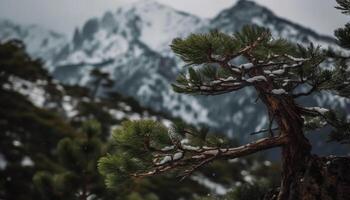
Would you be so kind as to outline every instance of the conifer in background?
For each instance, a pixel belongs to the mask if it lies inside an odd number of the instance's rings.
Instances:
[[[118,195],[112,191],[108,192],[104,189],[103,181],[97,172],[97,160],[103,153],[107,147],[100,138],[101,130],[100,124],[96,121],[86,121],[81,129],[75,138],[66,137],[60,140],[56,148],[57,158],[56,156],[57,162],[52,162],[52,167],[50,171],[41,171],[36,173],[33,179],[35,185],[42,195],[42,199],[48,199],[52,200],[57,199],[62,199],[71,200],[77,199],[81,200],[94,199],[115,199]]]
[[[97,68],[94,68],[90,73],[92,79],[90,82],[92,88],[91,91],[91,95],[94,100],[97,96],[100,89],[101,88],[109,88],[113,86],[114,82],[109,76],[109,73],[103,72]]]
[[[340,28],[335,31],[335,35],[339,42],[339,45],[343,47],[343,48],[350,49],[350,23],[347,23],[344,28]],[[339,5],[335,7],[338,9],[344,14],[346,15],[350,15],[350,1],[348,0],[336,0],[338,4]]]
[[[46,91],[45,96],[59,98],[59,93],[56,88],[52,87],[53,83],[46,70],[43,69],[40,60],[32,59],[26,52],[23,43],[19,41],[9,41],[7,42],[0,42],[0,140],[0,160],[1,164],[0,173],[0,199],[14,199],[18,200],[39,199],[38,193],[36,193],[32,183],[32,177],[35,171],[40,168],[40,161],[44,158],[52,158],[52,152],[57,141],[62,138],[74,134],[74,129],[64,120],[57,114],[45,109],[40,108],[35,105],[23,94],[12,89],[26,90],[26,84],[20,85],[22,83],[27,83],[46,82]]]

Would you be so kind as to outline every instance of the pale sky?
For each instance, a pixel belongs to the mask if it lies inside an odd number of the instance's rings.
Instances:
[[[0,18],[6,18],[22,24],[37,24],[53,30],[59,32],[71,35],[75,27],[81,27],[88,18],[102,16],[105,11],[114,11],[123,4],[138,1],[136,0],[0,0]],[[335,0],[254,0],[257,2],[269,8],[279,16],[313,29],[320,33],[332,35],[334,30],[349,21],[349,17],[341,14],[334,8],[335,4]],[[214,16],[222,10],[231,6],[237,1],[235,0],[155,0],[161,3],[166,4],[180,10],[194,14],[198,16],[209,18]]]

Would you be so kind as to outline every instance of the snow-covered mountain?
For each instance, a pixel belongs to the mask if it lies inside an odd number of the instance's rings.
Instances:
[[[211,29],[217,29],[230,33],[238,31],[246,24],[253,24],[264,27],[268,28],[272,33],[276,37],[281,37],[287,39],[291,41],[296,42],[307,44],[307,43],[314,42],[320,45],[327,46],[335,43],[334,39],[327,36],[320,35],[308,28],[299,25],[290,21],[284,19],[275,15],[272,11],[252,1],[240,0],[233,7],[226,9],[219,13],[216,17],[211,20],[210,25]]]
[[[60,52],[64,45],[68,42],[67,38],[63,35],[43,28],[36,25],[19,25],[12,22],[8,20],[0,20],[0,41],[6,41],[10,39],[17,39],[23,41],[26,45],[27,50],[30,54],[30,55],[35,57],[40,58],[47,62],[47,67],[52,67],[52,63],[48,62],[54,59],[58,52]]]
[[[155,109],[169,112],[184,119],[189,122],[197,123],[206,123],[213,124],[208,117],[207,109],[201,106],[201,103],[193,97],[176,94],[170,89],[170,82],[173,81],[179,70],[179,66],[178,62],[170,52],[169,44],[174,37],[183,36],[196,31],[208,24],[208,20],[202,20],[197,17],[177,11],[173,9],[149,0],[135,4],[126,6],[119,9],[115,13],[108,12],[100,19],[95,18],[90,20],[80,29],[76,30],[71,44],[67,45],[60,54],[62,56],[57,64],[54,74],[57,78],[71,84],[78,83],[84,85],[88,80],[89,69],[100,66],[101,70],[108,71],[114,78],[116,82],[116,89],[127,95],[131,95],[139,99],[144,104],[150,106]]]
[[[67,83],[84,85],[88,82],[90,69],[97,68],[110,73],[116,82],[115,89],[124,94],[133,96],[143,104],[158,110],[164,111],[195,124],[205,124],[214,130],[238,137],[251,137],[247,133],[263,128],[267,123],[267,118],[264,114],[265,110],[255,99],[254,91],[248,89],[237,93],[211,97],[202,97],[177,94],[172,91],[170,86],[183,65],[170,50],[169,45],[174,37],[183,37],[194,32],[206,32],[213,29],[217,29],[230,33],[237,31],[245,24],[254,24],[269,28],[275,37],[281,37],[301,43],[315,42],[324,46],[335,45],[335,41],[329,37],[320,35],[311,30],[276,16],[269,10],[251,1],[240,0],[234,6],[223,11],[212,19],[203,19],[196,16],[179,11],[151,0],[142,0],[137,3],[124,6],[115,11],[105,13],[103,17],[90,19],[80,28],[76,29],[72,40],[63,45],[59,52],[55,50],[51,57],[44,54],[43,58],[49,58],[49,62],[55,66],[53,75],[60,80]],[[317,95],[314,101],[326,104],[332,101],[332,106],[344,106],[349,105],[347,101],[331,96]],[[25,37],[21,37],[33,48],[32,52],[36,52],[35,47]],[[3,38],[3,32],[0,28],[0,38]],[[39,52],[36,56],[43,56]],[[39,47],[37,51],[42,51]]]

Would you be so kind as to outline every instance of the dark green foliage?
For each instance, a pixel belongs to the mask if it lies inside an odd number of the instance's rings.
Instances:
[[[346,23],[345,27],[335,30],[335,35],[339,42],[340,46],[341,46],[344,48],[349,49],[350,47],[350,23]],[[336,0],[338,4],[339,5],[335,7],[340,10],[341,10],[342,13],[348,15],[350,14],[350,1],[348,0]]]
[[[101,131],[100,124],[95,121],[88,121],[84,123],[80,132],[75,138],[65,138],[59,141],[56,151],[58,160],[55,163],[56,166],[48,171],[37,172],[32,180],[44,199],[87,199],[93,197],[106,198],[110,198],[108,193],[104,188],[103,180],[102,179],[97,172],[97,160],[102,155],[106,148],[106,147],[102,142],[100,138]]]
[[[70,119],[71,123],[74,127],[80,127],[86,119],[96,119],[97,121],[101,121],[105,122],[101,124],[101,137],[106,141],[109,136],[110,127],[118,123],[118,120],[114,119],[108,111],[108,109],[113,109],[111,108],[120,109],[120,108],[116,102],[120,102],[115,100],[112,104],[112,99],[106,98],[102,100],[96,101],[95,97],[91,96],[91,92],[88,88],[84,88],[77,86],[65,86],[65,89],[68,95],[74,98],[79,100],[75,108],[79,112]]]
[[[204,146],[209,145],[224,146],[222,147],[238,145],[234,142],[225,142],[214,135],[208,134],[206,130],[201,130],[197,131],[181,123],[177,123],[176,126],[168,130],[160,124],[153,121],[145,120],[147,121],[128,121],[123,123],[121,128],[117,129],[114,133],[114,148],[105,156],[100,159],[98,166],[100,172],[105,178],[106,185],[110,188],[131,187],[136,184],[143,189],[139,193],[146,194],[150,191],[157,191],[156,193],[160,199],[177,199],[181,197],[187,197],[184,199],[193,199],[196,195],[203,196],[210,192],[197,185],[199,184],[189,178],[180,182],[172,176],[168,177],[153,177],[142,179],[132,176],[136,173],[143,172],[151,168],[154,157],[152,157],[149,149],[160,149],[172,144],[169,140],[170,137],[174,143],[179,142],[189,139],[189,145]],[[255,156],[251,156],[246,158],[230,162],[224,161],[215,161],[195,174],[197,175],[223,185],[228,188],[233,187],[235,183],[241,183],[246,184],[245,176],[251,176],[253,181],[267,182],[271,185],[277,185],[279,181],[279,168],[261,158]],[[163,188],[162,191],[158,191],[159,186]],[[150,147],[145,143],[150,142]],[[132,196],[138,196],[138,194],[133,194]],[[245,173],[240,172],[244,169]],[[173,190],[176,186],[176,191]],[[260,164],[266,162],[267,164]],[[186,132],[186,134],[180,134]],[[180,172],[181,170],[175,171]]]
[[[245,26],[242,31],[230,36],[223,33],[215,32],[207,34],[194,34],[185,39],[175,39],[171,46],[174,52],[178,55],[189,65],[194,65],[195,68],[189,67],[187,73],[180,74],[173,85],[174,90],[181,93],[200,94],[219,94],[240,89],[247,86],[252,86],[251,82],[246,82],[247,76],[252,71],[248,68],[244,69],[244,65],[236,65],[236,63],[249,62],[255,63],[254,69],[263,68],[267,72],[282,71],[283,74],[270,76],[276,86],[282,88],[290,94],[296,89],[298,85],[305,85],[311,87],[313,92],[315,91],[328,90],[337,91],[339,95],[344,96],[349,93],[348,72],[346,65],[339,65],[333,70],[329,70],[319,66],[325,59],[325,55],[320,48],[311,44],[307,47],[300,45],[295,45],[283,39],[275,39],[271,37],[271,33],[266,29],[262,28]]]
[[[48,89],[52,86],[51,79],[48,75],[47,71],[42,68],[41,62],[30,58],[26,53],[23,45],[18,41],[10,41],[0,45],[0,74],[1,80],[0,97],[0,128],[1,132],[0,137],[0,153],[2,157],[6,162],[6,167],[0,170],[0,185],[1,189],[0,196],[1,199],[14,199],[18,200],[25,199],[39,199],[38,195],[35,191],[31,183],[34,172],[46,164],[41,160],[53,158],[53,150],[58,140],[66,136],[70,136],[75,134],[75,130],[64,120],[59,115],[48,110],[36,107],[27,97],[13,90],[7,89],[6,84],[10,89],[13,82],[12,78],[16,78],[17,82],[24,81],[29,81],[34,82],[38,80],[47,82],[46,89],[46,95],[59,98],[61,95],[56,88]],[[22,164],[27,159],[27,166]]]
[[[212,63],[216,63],[219,61],[223,61],[228,62],[237,55],[240,55],[240,51],[246,47],[253,45],[256,40],[260,39],[259,46],[251,53],[258,57],[264,55],[291,53],[296,47],[282,39],[272,40],[270,30],[253,26],[245,26],[240,33],[238,32],[231,36],[217,31],[206,34],[193,34],[185,39],[174,39],[171,46],[173,51],[184,61],[189,65],[196,65]]]
[[[91,100],[91,101],[80,101],[76,107],[79,112],[78,113],[78,114],[73,117],[72,116],[71,123],[76,127],[77,127],[81,126],[83,122],[87,119],[95,119],[99,121],[103,121],[104,122],[101,126],[102,132],[102,136],[100,137],[105,139],[106,141],[109,136],[109,131],[111,126],[115,125],[118,121],[112,117],[110,113],[108,113],[108,110],[102,108],[108,108],[108,105],[105,104],[107,103],[102,101],[100,102],[95,102]]]
[[[10,75],[14,76],[19,77],[25,80],[32,81],[39,79],[43,79],[45,80],[49,77],[47,71],[42,68],[37,66],[42,66],[41,61],[33,59],[25,52],[25,48],[22,42],[16,40],[12,40],[4,43],[0,43],[0,60],[1,64],[0,68],[1,72],[0,77],[0,84],[2,85],[7,82]]]
[[[256,183],[252,184],[245,184],[241,186],[238,187],[225,196],[222,200],[261,200],[265,197],[264,196],[268,191],[269,186],[264,183]]]
[[[196,69],[195,69],[191,67],[188,68],[188,75],[186,74],[181,74],[177,77],[176,82],[176,84],[172,84],[172,86],[175,92],[182,93],[189,93],[198,94],[197,90],[203,83],[208,82],[215,81],[218,77],[222,77],[224,79],[230,77],[230,71],[226,69],[221,68],[212,64],[208,64],[203,67],[204,68]],[[191,87],[186,87],[186,86],[190,86]]]
[[[325,70],[320,73],[320,79],[319,77],[320,82],[324,82],[320,85],[320,89],[327,90],[331,90],[336,91],[337,95],[342,96],[348,98],[350,98],[350,82],[349,78],[350,76],[349,67],[345,62],[341,61],[340,62],[335,64],[334,69],[331,71]]]
[[[91,94],[92,98],[96,98],[99,93],[99,89],[102,88],[109,88],[113,87],[114,83],[114,81],[109,77],[109,73],[103,72],[96,68],[90,72],[91,78],[89,85],[91,85]],[[103,95],[98,95],[101,96]]]
[[[1,91],[1,97],[0,104],[2,109],[0,111],[1,115],[0,119],[4,122],[0,126],[2,131],[12,134],[8,134],[9,139],[18,140],[21,142],[29,142],[29,146],[26,147],[32,150],[40,150],[44,152],[50,150],[51,146],[54,145],[56,140],[65,136],[73,134],[74,130],[56,114],[50,112],[36,107],[22,96],[14,92],[6,91]]]
[[[72,193],[72,189],[76,187],[77,184],[79,184],[77,177],[76,177],[72,174],[68,172],[59,174],[51,174],[50,172],[46,172],[42,171],[44,172],[37,172],[33,178],[33,182],[37,189],[41,195],[42,199],[48,199],[52,200],[56,199],[58,200],[63,198],[68,199],[74,199],[77,197],[73,194]]]
[[[339,42],[339,43],[343,48],[350,49],[350,24],[348,23],[347,23],[344,28],[340,28],[335,31],[335,33],[334,33]]]
[[[139,147],[146,146],[148,142],[151,148],[160,148],[165,146],[170,143],[166,128],[157,122],[148,120],[144,121],[135,121],[137,122],[127,121],[122,123],[123,129],[117,129],[113,134],[116,150],[118,153],[102,158],[99,162],[99,170],[106,178],[106,185],[111,188],[123,183],[124,180],[128,180],[133,173],[140,171],[146,170],[151,163],[153,158],[148,153],[148,149]]]
[[[329,142],[334,141],[342,143],[350,143],[350,124],[348,120],[347,121],[346,113],[342,112],[338,112],[331,110],[326,110],[322,112],[316,112],[312,111],[307,115],[304,116],[304,127],[306,131],[311,131],[319,129],[326,127],[331,129],[328,140]]]
[[[182,59],[189,65],[195,65],[212,62],[211,55],[216,55],[231,54],[239,49],[238,42],[232,37],[216,31],[206,34],[191,34],[188,38],[184,40],[179,38],[173,40],[171,47],[175,54],[179,55],[181,59]]]
[[[326,120],[332,125],[333,129],[330,134],[329,137],[329,141],[334,141],[342,143],[350,143],[350,124],[348,120],[347,119],[346,114],[342,114],[334,112],[327,112],[325,116]]]
[[[336,1],[338,4],[338,6],[334,7],[342,11],[343,14],[350,14],[350,1],[348,0],[336,0]]]
[[[332,72],[328,72],[327,76],[328,80],[326,85],[324,86],[327,90],[327,86],[328,87],[336,91],[338,95],[348,98],[350,98],[350,84],[349,80],[350,75],[349,64],[349,57],[343,55],[342,51],[336,51],[331,49],[327,51],[327,56],[333,59],[333,63],[334,69]],[[328,112],[325,117],[330,123],[334,128],[329,136],[329,141],[336,141],[342,143],[350,143],[350,124],[348,119],[346,119],[346,113],[341,114],[334,112]],[[346,49],[350,49],[350,23],[346,23],[345,27],[335,30],[335,36],[338,40],[340,46]],[[342,13],[348,15],[350,14],[350,0],[335,0],[338,4],[337,9],[341,10]]]

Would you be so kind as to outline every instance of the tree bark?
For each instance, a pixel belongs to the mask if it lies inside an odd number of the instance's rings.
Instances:
[[[295,187],[290,190],[290,193],[292,193],[295,200],[350,200],[350,157],[338,157],[330,156],[328,157],[319,158],[317,157],[312,157],[308,162],[304,172],[301,176],[295,179]],[[275,189],[270,191],[269,193],[265,195],[264,200],[278,200],[279,190]]]
[[[263,95],[261,99],[265,104],[271,117],[272,115],[278,124],[279,130],[281,135],[286,136],[288,143],[282,146],[282,180],[278,200],[294,200],[299,199],[297,190],[297,179],[302,176],[306,169],[308,161],[312,158],[311,153],[311,146],[303,132],[303,120],[296,104],[295,103],[293,98],[286,95]]]
[[[282,176],[281,185],[278,194],[274,194],[273,200],[350,200],[350,157],[335,157],[321,158],[311,154],[311,146],[303,132],[303,120],[294,99],[286,95],[282,96],[265,95],[261,98],[271,113],[273,113],[279,128],[281,134],[287,136],[287,142],[282,147]]]

